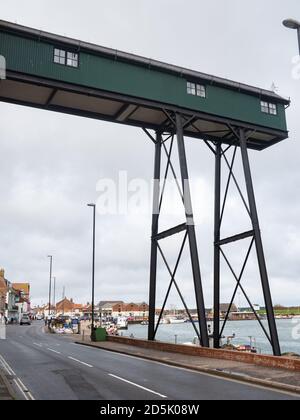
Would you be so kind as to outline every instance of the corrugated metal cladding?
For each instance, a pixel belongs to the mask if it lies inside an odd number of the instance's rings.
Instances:
[[[261,112],[260,97],[228,88],[206,84],[207,97],[203,98],[187,94],[186,78],[133,63],[124,62],[99,55],[93,52],[81,51],[79,68],[73,68],[53,63],[53,52],[56,42],[46,42],[33,37],[29,38],[23,34],[7,33],[0,29],[0,54],[6,57],[8,70],[19,72],[46,78],[131,96],[177,106],[264,127],[283,131],[287,130],[285,111],[285,107],[278,97],[277,107],[278,111],[277,115],[271,115]]]

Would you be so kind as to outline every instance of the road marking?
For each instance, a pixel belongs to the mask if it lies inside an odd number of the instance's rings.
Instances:
[[[2,365],[8,373],[9,375],[16,376],[15,372],[12,369],[1,355],[0,356],[0,360],[2,364]]]
[[[34,343],[33,344],[41,348],[42,346],[42,344]]]
[[[1,360],[1,365],[2,367],[9,376],[13,375],[12,374],[3,362]]]
[[[46,349],[52,352],[57,354],[61,354],[61,353],[57,351],[50,348],[48,348]]]
[[[85,349],[100,350],[112,354],[118,355],[120,357],[129,358],[141,361],[145,363],[161,365],[168,368],[179,370],[198,375],[210,377],[220,381],[226,382],[230,382],[253,388],[260,389],[275,393],[288,395],[294,397],[298,397],[299,399],[299,395],[295,390],[295,392],[287,390],[281,390],[274,388],[271,386],[255,384],[250,382],[238,380],[237,378],[222,377],[214,373],[196,370],[191,367],[182,367],[169,364],[166,362],[147,359],[140,357],[132,355],[128,355],[123,353],[112,352],[108,349],[82,345]],[[80,345],[82,344],[76,343],[74,345]]]
[[[91,365],[81,361],[72,357],[68,356],[68,358],[72,360],[82,364],[88,367],[93,368],[93,366]]]
[[[27,396],[21,386],[17,380],[18,379],[14,379],[14,382],[17,387],[23,396],[26,400],[29,400],[28,396]]]
[[[10,376],[14,376],[13,381],[23,396],[26,400],[35,400],[33,396],[26,386],[24,384],[19,377],[18,378],[13,370],[1,355],[0,356],[0,361],[2,365],[5,370]]]
[[[30,393],[26,387],[20,379],[21,378],[16,378],[13,380],[15,384],[23,396],[26,400],[35,400],[31,393]]]
[[[148,388],[142,386],[133,382],[129,381],[125,379],[112,374],[107,374],[110,376],[114,378],[129,384],[136,387],[144,390],[151,393],[161,397],[164,398],[168,398],[168,397],[152,390]]]

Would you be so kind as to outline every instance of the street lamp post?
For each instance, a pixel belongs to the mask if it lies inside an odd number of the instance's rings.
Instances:
[[[283,25],[287,28],[290,29],[297,30],[298,38],[299,56],[300,54],[300,22],[296,20],[292,19],[287,19],[283,21]]]
[[[95,295],[95,290],[94,292],[95,286],[95,240],[96,220],[96,205],[94,204],[88,204],[88,207],[92,207],[93,209],[93,247],[92,268],[92,315],[91,336],[91,341],[95,341],[95,336],[94,317]]]
[[[52,255],[48,255],[48,258],[50,258],[50,267],[49,284],[49,308],[48,315],[50,319],[51,313],[51,295],[52,279],[52,269],[53,261],[53,257]]]
[[[55,313],[56,316],[56,277],[53,277],[53,305]]]

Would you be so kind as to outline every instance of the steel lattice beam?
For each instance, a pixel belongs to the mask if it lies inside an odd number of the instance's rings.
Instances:
[[[216,143],[215,158],[215,211],[214,258],[214,347],[219,348],[221,339],[238,289],[241,290],[272,347],[274,355],[278,356],[281,354],[273,307],[263,248],[253,185],[247,147],[247,140],[248,136],[245,129],[229,125],[229,128],[236,138],[231,162],[230,163],[226,155],[231,146],[229,146],[223,151],[221,143]],[[233,181],[250,218],[252,226],[252,230],[234,235],[230,237],[222,239],[220,233],[231,180]],[[249,298],[244,288],[241,284],[242,279],[254,242],[256,248],[256,252],[267,315],[269,328],[269,334],[267,331]],[[224,259],[237,283],[221,330],[220,329],[220,297],[221,281],[220,258],[221,254]],[[252,237],[252,240],[242,267],[241,274],[237,276],[222,247],[228,244],[246,239]],[[233,170],[236,158],[237,146],[240,146],[243,168],[243,172],[246,185],[247,195],[247,200],[243,194]],[[223,204],[221,208],[221,167],[222,157],[229,172],[224,194]]]
[[[165,112],[166,116],[173,127],[174,132],[177,136],[177,143],[180,169],[181,187],[172,162],[172,155],[174,143],[174,135],[168,135],[164,141],[162,133],[157,133],[155,144],[155,166],[154,175],[155,183],[153,199],[152,236],[150,271],[149,323],[148,336],[149,340],[154,340],[167,302],[172,285],[175,285],[177,291],[202,346],[209,347],[209,341],[206,320],[204,300],[198,253],[195,232],[188,172],[183,133],[184,127],[192,123],[193,118],[187,119],[180,114],[171,114]],[[170,171],[175,179],[186,216],[186,222],[182,224],[159,233],[159,229],[158,225],[167,178]],[[175,278],[178,267],[184,247],[187,241],[189,244],[190,254],[199,323],[199,331],[197,328]],[[157,270],[157,263],[158,251],[164,262],[171,277],[171,279],[158,320],[155,326],[156,282]],[[184,231],[186,232],[174,270],[172,271],[162,250],[159,241]],[[161,152],[163,149],[166,155],[167,161],[162,187],[161,184]],[[169,150],[165,144],[167,140],[171,140]],[[146,134],[153,140],[152,135]]]

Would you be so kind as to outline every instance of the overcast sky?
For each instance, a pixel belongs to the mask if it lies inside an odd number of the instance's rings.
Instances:
[[[111,0],[107,2],[96,0],[51,0],[11,0],[1,4],[1,19],[6,20],[175,64],[269,89],[274,83],[281,95],[291,97],[292,103],[288,113],[290,139],[262,152],[250,152],[261,226],[274,303],[300,306],[300,219],[300,143],[300,78],[294,78],[292,60],[297,53],[296,33],[283,28],[281,21],[288,17],[300,18],[299,0],[254,0],[248,2],[237,0],[151,0]],[[9,105],[0,103],[1,162],[0,205],[0,264],[11,282],[31,282],[33,303],[38,304],[47,302],[48,284],[48,254],[54,255],[54,274],[57,278],[57,299],[61,297],[64,285],[68,296],[79,302],[90,301],[91,255],[91,211],[85,204],[100,198],[96,188],[97,182],[103,178],[117,179],[119,171],[128,171],[128,180],[140,178],[150,182],[153,171],[153,145],[139,129]],[[128,215],[97,215],[97,251],[96,292],[97,300],[148,301],[151,214]],[[209,308],[212,302],[213,200],[213,157],[202,142],[186,138],[187,153],[195,195],[193,201],[197,224],[196,228],[206,304]],[[236,233],[250,226],[233,188],[226,217],[224,233]],[[264,304],[254,257],[245,273],[244,285],[254,303]],[[193,289],[188,256],[186,252],[178,274],[178,280],[190,306],[194,306]],[[222,301],[228,301],[235,283],[227,269],[223,271]],[[160,262],[158,284],[159,306],[168,282],[168,274]],[[230,258],[240,270],[246,243],[232,249]],[[173,265],[180,243],[174,241],[164,247]],[[174,292],[168,303],[181,306]],[[235,303],[245,303],[239,295]]]

